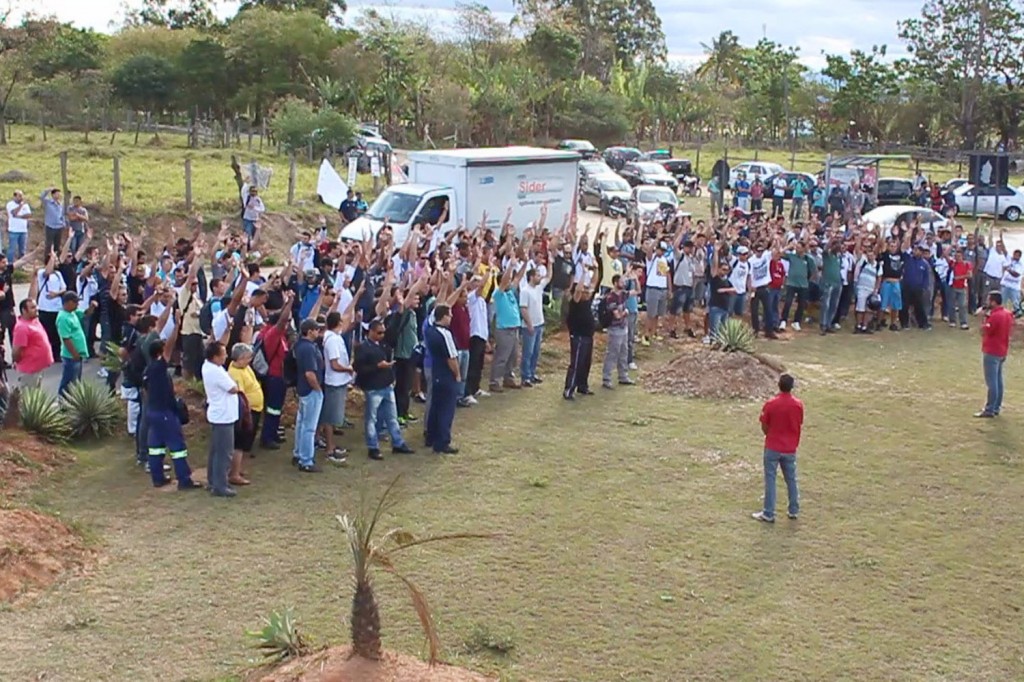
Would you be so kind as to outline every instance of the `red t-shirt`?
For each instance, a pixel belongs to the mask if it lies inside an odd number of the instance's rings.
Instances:
[[[283,362],[288,350],[285,331],[274,325],[268,325],[261,333],[264,349],[264,354],[267,360],[269,366],[268,375],[278,378],[283,378]]]
[[[451,333],[457,350],[469,350],[470,336],[470,322],[468,309],[466,305],[457,303],[451,307],[451,314],[452,318],[449,327]]]
[[[760,418],[761,423],[766,427],[765,442],[764,447],[782,454],[795,454],[799,445],[804,410],[802,402],[788,393],[780,393],[764,404]]]
[[[952,286],[955,289],[965,289],[967,286],[967,279],[955,279],[958,277],[970,276],[972,269],[971,263],[964,261],[958,262],[954,261],[952,264],[953,277]]]
[[[780,260],[773,259],[770,264],[771,283],[769,285],[771,289],[782,289],[786,276],[784,263]]]
[[[1003,358],[1008,354],[1011,330],[1013,325],[1013,315],[1003,307],[999,307],[991,312],[982,326],[983,332],[982,349],[983,353]]]

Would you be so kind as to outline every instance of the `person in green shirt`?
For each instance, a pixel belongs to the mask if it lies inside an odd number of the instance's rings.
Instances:
[[[789,265],[785,286],[785,300],[779,329],[785,329],[793,300],[797,298],[797,308],[792,324],[793,331],[801,331],[800,324],[803,318],[808,298],[810,276],[815,270],[814,260],[806,253],[806,248],[803,242],[797,241],[793,250],[787,251],[783,256]]]
[[[711,202],[711,216],[712,220],[717,220],[722,213],[723,209],[723,194],[719,178],[713,174],[708,183],[708,190]]]
[[[806,194],[808,190],[807,184],[807,179],[799,175],[793,185],[793,200],[791,208],[790,217],[791,222],[802,219],[803,206]]]
[[[833,239],[822,255],[822,269],[819,284],[821,296],[820,301],[820,334],[824,335],[835,331],[831,323],[837,313],[842,287],[841,264],[843,243],[841,239]]]
[[[63,309],[57,316],[56,325],[61,344],[62,375],[57,395],[63,394],[67,387],[75,381],[81,380],[84,359],[88,357],[88,349],[85,335],[82,324],[84,313],[78,309],[79,297],[73,290],[64,293],[62,297]],[[95,307],[95,300],[90,305],[90,310]]]

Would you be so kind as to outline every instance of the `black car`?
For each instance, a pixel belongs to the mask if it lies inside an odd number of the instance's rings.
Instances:
[[[677,192],[679,185],[679,181],[665,169],[663,165],[656,162],[647,161],[626,163],[618,173],[632,186],[651,185],[666,186]]]
[[[636,160],[640,158],[642,153],[639,149],[628,147],[609,147],[603,151],[602,157],[607,164],[615,171],[619,171],[623,168],[625,164]]]
[[[659,161],[670,174],[674,176],[681,184],[684,177],[694,175],[692,164],[690,160],[686,159],[669,159]]]
[[[581,186],[591,177],[604,175],[613,174],[614,170],[600,158],[582,160],[579,164],[579,179]]]
[[[877,205],[885,205],[908,204],[912,203],[913,189],[912,181],[898,178],[881,178],[878,180],[877,193]]]
[[[589,140],[567,139],[559,142],[555,149],[567,151],[572,151],[578,153],[582,158],[587,159],[598,157],[598,152],[594,145]]]
[[[806,173],[791,171],[786,171],[780,174],[774,174],[764,179],[763,182],[765,189],[765,197],[769,198],[773,196],[774,181],[780,175],[786,180],[785,199],[792,199],[796,181],[801,180],[804,184],[804,194],[805,198],[811,195],[817,183],[816,179],[813,175]]]
[[[618,175],[613,174],[601,176],[592,176],[582,185],[579,196],[579,206],[583,210],[596,206],[604,215],[608,215],[608,208],[614,199],[619,199],[624,206],[630,197],[630,185]]]

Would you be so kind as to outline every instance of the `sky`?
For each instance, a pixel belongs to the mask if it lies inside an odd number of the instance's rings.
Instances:
[[[752,44],[764,36],[778,43],[799,47],[800,60],[814,71],[825,65],[823,53],[844,54],[855,48],[869,50],[874,44],[888,44],[891,59],[903,55],[903,47],[897,36],[896,20],[919,16],[923,0],[845,0],[826,2],[818,0],[731,0],[722,4],[689,0],[653,0],[663,23],[670,62],[692,66],[703,60],[702,42],[707,44],[723,30],[732,30],[744,44]],[[47,0],[41,5],[61,20],[109,33],[118,26],[123,16],[123,0]],[[458,0],[412,0],[408,2],[349,0],[348,20],[354,19],[363,9],[370,7],[403,18],[439,25],[441,30],[451,30]],[[513,0],[482,0],[500,20],[508,21],[513,15]],[[238,3],[220,2],[217,13],[225,17],[233,14]],[[15,6],[24,9],[34,4],[26,0],[14,0]]]

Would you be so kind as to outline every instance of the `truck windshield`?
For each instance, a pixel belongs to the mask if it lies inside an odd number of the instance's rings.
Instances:
[[[392,191],[384,191],[366,212],[366,217],[378,221],[383,221],[386,217],[392,224],[403,224],[408,222],[412,217],[421,200],[421,196]]]

